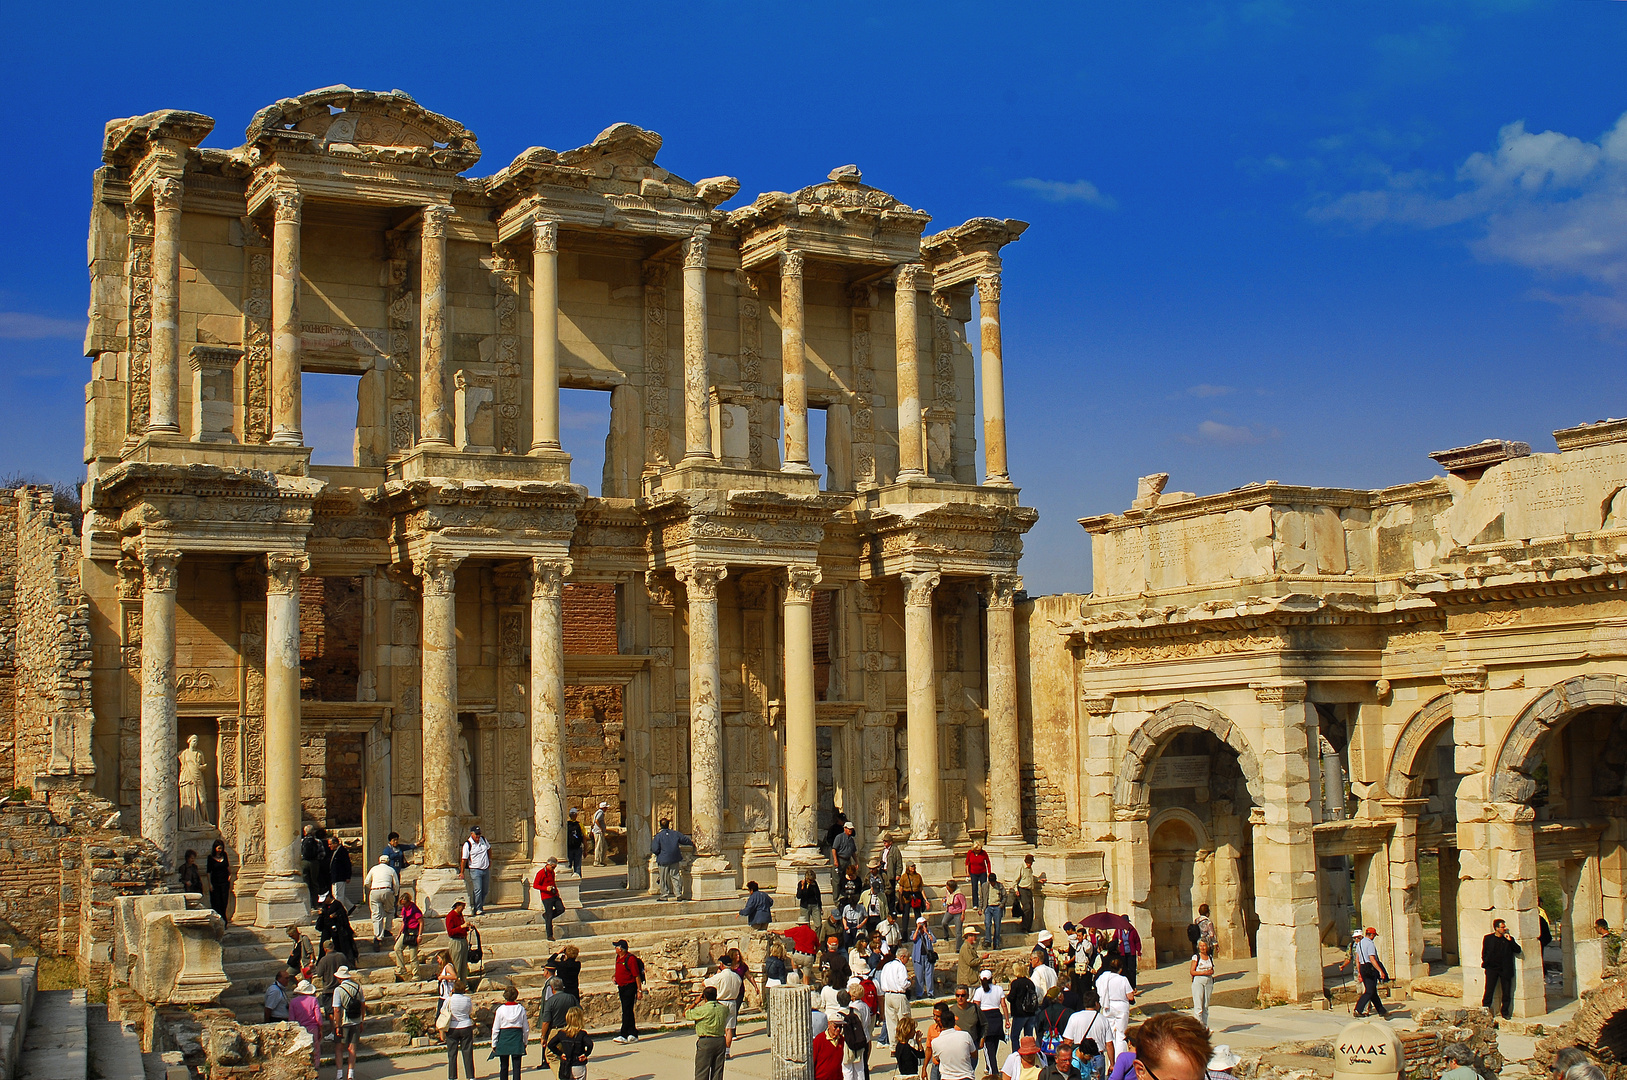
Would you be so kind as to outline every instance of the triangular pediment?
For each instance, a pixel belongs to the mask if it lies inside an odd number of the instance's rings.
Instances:
[[[245,144],[266,151],[327,155],[412,164],[460,173],[480,159],[477,138],[458,122],[425,109],[403,91],[375,92],[335,86],[284,99],[257,112],[245,133]]]

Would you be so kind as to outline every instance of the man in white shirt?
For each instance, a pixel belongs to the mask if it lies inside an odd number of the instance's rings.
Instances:
[[[490,868],[490,844],[483,838],[480,825],[471,826],[470,834],[462,847],[460,857],[460,872],[464,875],[469,895],[469,905],[472,915],[482,915]]]
[[[885,1037],[888,1044],[893,1045],[898,1020],[909,1015],[908,992],[912,982],[910,971],[898,954],[894,953],[891,959],[883,965],[877,977],[876,982],[882,998]]]
[[[1051,988],[1057,985],[1058,979],[1057,972],[1048,965],[1044,954],[1037,950],[1029,955],[1030,970],[1029,977],[1035,986],[1038,999],[1043,1002]]]
[[[1116,960],[1095,981],[1102,1008],[1109,1020],[1116,1052],[1123,1053],[1128,1050],[1127,1031],[1129,1020],[1130,1006],[1135,997],[1135,992],[1128,979],[1118,971],[1120,960]]]
[[[937,1065],[941,1080],[975,1080],[977,1048],[971,1034],[957,1027],[955,1016],[948,1006],[940,1004],[936,1010],[937,1024],[944,1030],[933,1040],[929,1049],[932,1061]]]
[[[739,975],[729,968],[724,961],[719,961],[719,967],[716,973],[706,979],[705,985],[713,987],[717,990],[717,1000],[729,1008],[729,1015],[724,1036],[726,1057],[734,1037],[741,1004],[743,982]]]
[[[1062,1038],[1055,1056],[1057,1061],[1063,1063],[1062,1068],[1070,1062],[1075,1051],[1086,1039],[1093,1040],[1100,1051],[1107,1052],[1113,1043],[1111,1023],[1098,1005],[1073,1012],[1064,1026]],[[1118,1053],[1117,1049],[1113,1047],[1113,1054]]]
[[[606,866],[607,854],[607,831],[606,814],[609,804],[603,801],[598,804],[591,822],[591,829],[594,846],[594,866]]]
[[[396,904],[396,898],[400,884],[399,876],[391,864],[390,855],[380,855],[378,863],[368,871],[364,883],[366,888],[373,927],[375,952],[382,951],[384,939],[388,936]]]

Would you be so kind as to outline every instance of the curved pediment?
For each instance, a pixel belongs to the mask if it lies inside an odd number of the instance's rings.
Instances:
[[[245,144],[272,153],[324,154],[412,164],[459,172],[480,160],[477,138],[458,122],[425,109],[403,91],[375,92],[335,86],[284,99],[257,112],[245,133]]]

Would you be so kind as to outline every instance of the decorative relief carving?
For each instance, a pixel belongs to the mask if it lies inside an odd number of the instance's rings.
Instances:
[[[176,697],[178,701],[204,701],[219,700],[232,696],[209,672],[202,670],[195,670],[179,674],[176,679]]]
[[[268,594],[279,595],[292,595],[298,591],[301,576],[310,569],[310,559],[302,552],[274,552],[267,554],[267,577],[266,590]]]
[[[563,596],[564,579],[570,575],[573,565],[571,559],[553,559],[545,557],[532,557],[531,565],[532,595],[534,599],[558,600]]]
[[[129,243],[126,278],[130,300],[130,346],[127,430],[130,437],[137,438],[146,432],[150,409],[151,326],[152,308],[152,251],[153,225],[150,209],[132,204],[127,209]]]
[[[707,231],[698,231],[683,241],[683,265],[686,270],[707,268],[709,241],[709,226]]]
[[[1128,663],[1140,663],[1252,652],[1286,650],[1290,645],[1284,637],[1271,633],[1241,633],[1235,634],[1207,636],[1178,641],[1167,641],[1148,643],[1100,645],[1092,643],[1086,653],[1086,663],[1091,666]]]
[[[160,177],[152,182],[152,195],[155,212],[179,212],[182,208],[183,185],[181,179],[170,177]]]
[[[387,236],[387,287],[386,291],[389,361],[387,380],[389,407],[389,448],[391,452],[405,452],[415,445],[415,421],[412,403],[415,397],[416,361],[413,351],[413,320],[414,299],[409,288],[409,255],[406,237],[396,232]]]
[[[993,574],[987,580],[986,591],[988,608],[1011,610],[1014,606],[1015,594],[1022,589],[1022,579],[1020,575],[1012,574]]]
[[[251,248],[247,240],[252,219],[245,217],[245,260],[246,272],[244,290],[244,363],[245,443],[263,444],[269,441],[271,431],[270,376],[271,354],[271,300],[270,285],[271,257],[265,237],[256,228],[253,234],[258,242]]]
[[[1091,696],[1087,694],[1081,700],[1087,714],[1094,716],[1103,716],[1112,714],[1114,699],[1112,695]]]
[[[977,282],[977,287],[980,299],[984,302],[996,305],[1000,304],[1001,290],[1001,278],[999,274],[978,275]]]
[[[142,568],[139,560],[127,556],[119,559],[117,565],[119,598],[125,601],[139,601],[142,590]]]
[[[941,581],[941,574],[937,571],[927,571],[925,572],[906,573],[899,575],[906,588],[905,607],[931,607],[933,594]]]
[[[788,603],[811,603],[815,586],[820,582],[822,571],[818,566],[790,566],[786,568],[787,582],[787,595],[786,599]]]
[[[850,333],[852,364],[857,397],[852,412],[852,448],[854,459],[854,481],[857,489],[862,490],[875,487],[877,483],[876,456],[876,438],[873,403],[875,398],[875,384],[870,327],[871,319],[870,303],[872,292],[867,286],[854,289],[850,311]]]
[[[142,559],[144,578],[144,592],[175,592],[177,585],[177,569],[182,552],[170,550],[159,550],[149,551],[143,550]]]
[[[1279,681],[1250,683],[1250,688],[1254,690],[1257,702],[1267,704],[1291,705],[1303,702],[1306,698],[1307,686],[1302,680],[1283,680]]]
[[[922,264],[907,263],[899,265],[894,274],[896,288],[900,290],[910,290],[919,288],[920,279],[926,270]]]
[[[647,262],[644,266],[644,353],[646,452],[649,465],[659,468],[670,463],[670,429],[669,355],[666,282],[668,274],[667,265]]]
[[[782,278],[801,278],[803,273],[804,257],[802,253],[797,251],[788,251],[781,254],[779,262],[780,274]]]
[[[516,667],[522,664],[526,641],[525,616],[523,610],[516,608],[501,610],[499,617],[498,632],[499,664],[510,667]]]
[[[455,574],[463,559],[443,553],[433,552],[413,560],[415,573],[421,578],[424,595],[444,598],[455,596]]]
[[[302,193],[296,190],[275,192],[272,196],[274,207],[274,219],[276,223],[297,225],[301,222],[303,197]]]
[[[700,564],[677,571],[676,575],[685,585],[689,602],[716,602],[720,583],[727,576],[728,570],[726,566],[717,564]]]
[[[645,577],[645,585],[650,605],[671,610],[676,607],[676,595],[673,583],[666,575],[655,571],[647,571]]]
[[[559,221],[543,219],[534,221],[532,225],[533,245],[535,251],[546,253],[558,253],[558,243]]]
[[[519,352],[519,272],[509,260],[494,260],[494,305],[497,331],[493,344],[493,360],[496,372],[496,447],[501,454],[518,454],[522,452],[520,429],[521,396]]]
[[[1488,670],[1483,666],[1463,666],[1445,669],[1442,674],[1443,680],[1450,689],[1457,692],[1484,692],[1488,687]]]

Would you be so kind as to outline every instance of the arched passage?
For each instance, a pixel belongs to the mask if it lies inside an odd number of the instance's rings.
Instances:
[[[1148,803],[1147,773],[1169,739],[1183,731],[1206,731],[1235,752],[1237,766],[1243,776],[1250,798],[1257,804],[1261,798],[1258,761],[1239,730],[1222,714],[1207,705],[1192,701],[1180,701],[1157,710],[1132,736],[1119,770],[1115,786],[1115,806],[1123,810]]]
[[[1406,946],[1409,968],[1419,975],[1458,965],[1460,957],[1458,926],[1458,890],[1460,865],[1457,835],[1456,797],[1461,775],[1457,770],[1451,727],[1453,720],[1452,694],[1442,692],[1409,716],[1396,741],[1386,773],[1385,790],[1391,798],[1404,801],[1410,816],[1411,860],[1417,865],[1419,882],[1415,900],[1401,917],[1417,914],[1416,934],[1396,929],[1397,947]]]

